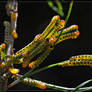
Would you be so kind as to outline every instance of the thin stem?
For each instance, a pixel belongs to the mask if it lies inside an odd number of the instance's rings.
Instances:
[[[69,87],[57,86],[57,85],[50,84],[40,81],[43,84],[46,86],[46,88],[51,88],[51,89],[59,90],[59,91],[65,91],[65,92],[68,92],[68,91],[74,91],[75,88],[68,88]],[[32,85],[34,83],[34,81],[38,81],[38,80],[35,80],[30,78],[26,78],[21,81],[21,82],[23,82],[24,84],[27,84],[31,86],[34,86]],[[83,92],[83,91],[87,91],[92,89],[92,86],[88,87],[79,88],[76,92]],[[88,83],[92,81],[92,79],[91,80],[87,80],[86,82],[84,82],[84,84]],[[19,77],[22,77],[23,76],[18,74],[16,76],[19,78]],[[81,86],[82,87],[83,85]],[[16,77],[15,77],[16,78]],[[83,84],[83,83],[82,84]],[[80,84],[81,85],[81,84]]]
[[[65,19],[65,23],[67,24],[69,18],[71,13],[73,4],[73,0],[70,2],[70,4],[69,9],[67,15]]]
[[[45,84],[47,88],[52,88],[52,89],[60,90],[60,91],[67,91],[68,90],[68,91],[72,91],[75,92],[75,91],[78,91],[78,92],[88,91],[88,90],[92,90],[92,87],[90,86],[90,87],[83,87],[83,88],[79,88],[92,81],[92,80],[89,80],[81,84],[79,86],[77,86],[77,88],[67,88],[67,87],[57,86],[52,84],[45,83]],[[52,64],[53,64],[39,69],[40,69],[36,70],[34,72],[31,73],[30,71],[23,75],[23,76],[20,76],[21,77],[12,83],[8,87],[11,87],[22,81],[27,77],[39,72],[40,72],[47,69],[48,69],[55,66],[60,65],[61,63]],[[64,64],[64,62],[67,62],[67,61],[62,62],[62,66]],[[25,75],[25,76],[24,75]],[[75,90],[76,89],[76,90]],[[75,91],[74,90],[75,90]]]
[[[92,82],[92,79],[88,80],[82,83],[75,88],[72,92],[76,92],[78,89],[91,82]]]
[[[57,42],[62,34],[62,32],[64,29],[67,23],[72,10],[73,2],[73,0],[70,2],[70,4],[69,9],[67,15],[65,19],[65,25],[63,29],[61,29],[60,33],[55,43],[55,46]]]
[[[61,91],[68,92],[67,90],[69,90],[70,91],[74,89],[75,88],[69,88],[55,85],[46,83],[41,81],[35,80],[30,78],[26,78],[24,79],[20,82],[24,82],[22,83],[32,86],[39,87],[35,85],[34,86],[34,82],[40,82],[40,84],[43,84],[47,87],[45,88],[50,88]],[[14,77],[17,78],[18,76],[18,78],[23,76],[18,74]]]
[[[54,64],[53,64],[39,69],[34,71],[33,73],[32,70],[29,71],[23,75],[23,76],[16,80],[7,87],[11,87],[17,84],[23,80],[25,78],[33,75],[37,73],[50,68],[58,65],[58,63]]]

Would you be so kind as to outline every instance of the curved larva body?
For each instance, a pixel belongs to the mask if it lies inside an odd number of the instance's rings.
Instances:
[[[17,32],[16,34],[16,29],[17,21],[18,13],[16,12],[12,12],[11,15],[11,31],[10,31],[12,36],[14,37],[12,38],[17,38],[18,36]]]
[[[54,48],[48,48],[44,53],[39,56],[36,60],[31,62],[30,64],[29,62],[29,68],[35,68],[35,67],[40,65],[46,58],[53,49]]]
[[[0,59],[3,61],[5,58],[5,47],[6,47],[5,43],[4,43],[0,45]]]
[[[92,55],[77,55],[79,56],[74,56],[70,58],[70,61],[72,65],[77,66],[92,66]]]
[[[34,40],[26,46],[20,50],[15,53],[16,55],[17,56],[25,52],[29,51],[35,46],[39,43],[39,39],[41,35],[42,34],[37,34],[39,35],[35,36]]]
[[[41,39],[45,38],[54,26],[56,23],[59,18],[60,20],[60,17],[58,16],[54,16],[51,20],[50,24],[49,24],[45,30],[43,32],[41,36]]]
[[[63,62],[62,61],[59,65],[63,67],[68,66],[88,66],[92,67],[92,55],[77,55],[79,56],[74,56],[69,59],[68,61]]]
[[[46,35],[47,37],[48,33],[49,33],[56,23],[59,18],[60,20],[60,17],[58,16],[54,16],[51,21],[49,25],[47,27],[42,34],[38,34],[34,39],[33,41],[23,48],[14,54],[17,56],[23,53],[31,50],[31,48],[32,50],[34,46],[35,47],[39,42],[40,41],[44,39]],[[55,28],[53,32],[56,30],[58,30],[62,28],[63,26],[64,28],[65,21],[63,20],[61,20],[60,24]],[[52,35],[52,31],[51,34],[49,35]]]
[[[76,55],[78,56],[73,56],[69,59],[72,61],[78,61],[81,60],[79,61],[84,60],[92,61],[92,55]]]
[[[68,39],[73,39],[77,38],[78,34],[79,36],[79,31],[78,30],[74,32],[61,35],[59,39],[56,44],[60,43],[60,42],[65,40]]]
[[[76,29],[78,29],[78,25],[71,25],[71,26],[63,30],[62,33],[66,33]]]
[[[50,34],[48,34],[48,36],[46,38],[52,37],[54,34],[63,28],[64,28],[65,22],[64,20],[61,20],[57,26],[52,30]]]
[[[45,84],[46,83],[44,83],[40,81],[34,80],[29,79],[31,78],[26,78],[22,81],[25,83],[32,86],[37,87],[41,89],[46,89],[47,88]]]
[[[17,9],[18,11],[18,2],[16,1],[10,1],[12,0],[8,1],[7,5],[6,3],[6,8],[8,16],[12,17],[11,18],[11,27],[10,31],[13,38],[17,38],[18,36],[16,32],[16,26],[18,14]]]
[[[26,58],[25,56],[23,60],[25,61],[22,63],[23,68],[24,67],[26,67],[29,63],[32,58],[34,58],[34,57],[42,52],[44,52],[46,49],[46,53],[49,49],[47,49],[49,45],[48,44],[47,45],[48,41],[44,40],[40,45],[36,47],[36,49],[32,51],[33,50],[30,50],[28,56]],[[40,48],[41,48],[41,49],[40,50]],[[39,58],[40,58],[40,57],[39,56]]]

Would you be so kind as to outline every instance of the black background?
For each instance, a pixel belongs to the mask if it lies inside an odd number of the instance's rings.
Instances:
[[[50,55],[48,57],[44,62],[44,63],[40,65],[40,68],[50,64],[55,63],[62,61],[67,60],[72,56],[77,55],[88,54],[92,54],[92,13],[92,2],[88,1],[75,1],[73,7],[71,15],[68,22],[67,27],[71,25],[75,24],[79,25],[80,36],[76,39],[72,40],[67,40],[57,45]],[[47,1],[32,1],[20,0],[19,3],[19,7],[18,12],[19,14],[17,26],[17,32],[19,36],[18,39],[16,39],[14,44],[15,52],[20,49],[22,48],[32,41],[35,35],[39,34],[37,33],[42,33],[43,31],[49,23],[51,19],[54,15],[57,15],[57,13],[55,12],[48,6]],[[53,67],[53,68],[43,71],[32,76],[31,78],[54,84],[69,87],[75,87],[79,84],[87,80],[92,78],[92,68],[88,67],[63,67],[65,68],[57,67]],[[4,42],[3,41],[4,34],[4,30],[3,21],[5,20],[9,20],[9,16],[8,18],[5,11],[5,4],[6,2],[2,0],[1,2],[0,0],[0,43]],[[18,90],[25,91],[23,90],[31,91],[31,90],[35,91],[35,90],[39,91],[39,89],[34,87],[31,87],[27,85],[21,83],[7,90],[10,91],[14,91]],[[64,1],[66,2],[62,2],[63,8],[63,10],[65,14],[66,15],[62,18],[60,19],[65,19],[65,17],[66,17],[69,5],[69,1]],[[23,74],[29,70],[28,68],[23,69],[22,70],[21,65],[17,65],[14,67],[17,67],[21,69],[21,74]],[[50,91],[53,89],[46,89]],[[91,85],[90,83],[88,86]],[[11,81],[12,80],[8,81],[11,82]]]

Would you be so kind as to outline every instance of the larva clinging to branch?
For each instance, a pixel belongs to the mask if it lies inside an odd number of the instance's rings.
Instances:
[[[92,55],[76,55],[78,56],[73,56],[68,60],[64,62],[59,63],[59,65],[63,66],[61,67],[70,66],[88,66],[92,67]]]

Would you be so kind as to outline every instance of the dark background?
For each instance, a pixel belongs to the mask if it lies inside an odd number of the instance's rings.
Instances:
[[[56,63],[62,61],[67,60],[72,56],[77,55],[88,54],[92,54],[92,13],[92,2],[88,1],[78,1],[78,0],[74,2],[74,3],[71,15],[68,22],[67,27],[71,25],[75,24],[79,25],[80,36],[76,39],[72,40],[67,40],[57,45],[50,55],[48,57],[44,62],[44,63],[40,65],[40,68],[50,64]],[[15,52],[20,49],[22,48],[32,41],[35,35],[39,34],[37,33],[42,33],[43,31],[49,23],[51,19],[54,15],[57,15],[57,13],[55,12],[48,6],[47,1],[32,1],[20,0],[19,3],[19,7],[18,12],[19,14],[17,26],[17,32],[19,36],[18,39],[15,40],[14,47],[16,49]],[[70,87],[75,87],[79,84],[87,80],[92,78],[92,68],[90,67],[63,67],[65,68],[57,67],[53,67],[53,68],[43,71],[32,76],[31,78],[43,81],[44,82],[50,83],[63,86]],[[4,34],[4,30],[3,21],[5,20],[9,20],[9,16],[8,18],[5,11],[5,7],[4,7],[6,2],[2,0],[1,2],[0,0],[0,43],[4,42],[3,41]],[[27,85],[21,83],[9,89],[8,91],[14,91],[19,90],[24,91],[24,90],[28,91],[31,90],[35,91],[35,90],[39,91],[39,89],[34,87],[31,87]],[[65,19],[65,17],[66,17],[69,5],[69,1],[65,1],[63,0],[62,4],[63,6],[63,10],[65,14],[66,15],[62,18],[60,19]],[[29,70],[28,68],[22,69],[21,66],[17,65],[17,67],[21,69],[21,74],[23,74]],[[53,89],[46,89],[50,91]],[[90,83],[88,86],[91,85]],[[9,82],[11,82],[10,80]]]

